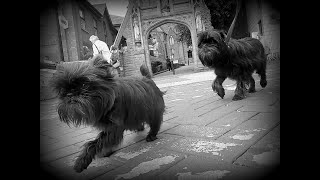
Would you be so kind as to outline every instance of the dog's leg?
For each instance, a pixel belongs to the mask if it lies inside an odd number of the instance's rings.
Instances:
[[[266,87],[267,83],[266,76],[266,63],[263,63],[261,67],[257,72],[258,75],[259,73],[260,77],[260,83],[261,87],[264,87],[262,88]]]
[[[222,84],[226,78],[226,77],[218,75],[217,76],[212,85],[212,87],[213,91],[217,92],[217,93],[223,100],[224,94],[225,96],[225,91],[222,85]]]
[[[98,136],[98,138],[94,140],[92,141],[90,141],[84,144],[84,147],[82,151],[75,162],[74,166],[74,170],[79,173],[83,171],[83,170],[87,168],[94,158],[96,153],[96,144],[98,141],[98,139],[101,135],[101,132]]]
[[[123,138],[123,134],[124,128],[120,126],[121,127],[117,126],[114,125],[107,128],[106,131],[100,132],[96,139],[92,141],[87,142],[84,146],[83,150],[78,157],[75,163],[74,168],[75,171],[80,173],[81,172],[88,167],[96,155],[100,157],[110,156],[113,152],[114,148],[118,145],[119,145]]]
[[[237,101],[237,100],[241,100],[241,99],[245,98],[245,93],[244,88],[245,90],[245,85],[243,81],[237,81],[237,86],[235,90],[235,94],[232,100]]]
[[[146,138],[147,143],[148,142],[156,140],[157,138],[156,136],[158,132],[160,129],[161,124],[163,120],[163,114],[159,115],[161,116],[156,116],[154,120],[149,122],[150,130]]]
[[[255,87],[255,81],[253,77],[252,76],[251,74],[250,78],[249,82],[250,80],[250,87],[248,92],[251,93],[252,93],[256,92]]]
[[[107,135],[102,138],[101,137],[97,143],[97,156],[100,157],[109,157],[114,151],[116,149],[123,139],[124,126],[123,128],[123,126],[111,125],[113,126],[108,126],[108,127],[105,131],[106,134]]]

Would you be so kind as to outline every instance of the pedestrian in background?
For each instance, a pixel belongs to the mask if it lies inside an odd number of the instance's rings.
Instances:
[[[99,39],[97,36],[93,35],[91,36],[90,36],[89,40],[92,44],[93,54],[93,56],[95,56],[99,54],[101,54],[103,56],[104,60],[106,60],[110,65],[111,63],[111,53],[109,49],[107,44],[104,42],[100,40]]]
[[[171,63],[170,59],[169,59],[167,55],[166,59],[167,69],[169,69],[169,71],[172,70]]]
[[[118,76],[122,75],[121,74],[120,67],[120,56],[118,48],[112,45],[110,49],[111,49],[111,64],[113,67],[117,72]]]

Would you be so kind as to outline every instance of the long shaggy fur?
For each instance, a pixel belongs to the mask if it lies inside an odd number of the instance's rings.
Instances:
[[[86,143],[83,151],[78,158],[75,164],[74,168],[78,173],[87,168],[96,154],[100,153],[103,149],[107,149],[106,155],[110,155],[115,147],[120,144],[123,137],[123,130],[143,130],[144,122],[150,126],[150,131],[146,139],[147,141],[151,141],[155,140],[163,119],[163,115],[165,108],[163,94],[153,81],[150,74],[143,74],[147,77],[114,77],[111,72],[111,65],[98,56],[89,61],[65,64],[62,71],[58,73],[52,82],[53,89],[58,92],[60,101],[58,108],[58,113],[61,121],[78,126],[83,124],[92,126],[102,131],[95,140]]]
[[[252,75],[255,70],[261,77],[260,84],[263,88],[267,85],[266,76],[266,57],[264,52],[264,48],[260,41],[256,39],[248,37],[238,40],[232,39],[227,43],[225,43],[225,35],[222,31],[214,30],[208,30],[199,34],[198,39],[198,44],[199,58],[203,65],[211,68],[215,70],[217,77],[213,83],[212,87],[214,91],[217,91],[219,96],[223,98],[224,94],[224,90],[222,86],[223,81],[228,77],[229,78],[237,81],[237,88],[233,100],[238,100],[244,98],[244,90],[246,84],[250,85],[249,92],[255,92],[255,84]]]

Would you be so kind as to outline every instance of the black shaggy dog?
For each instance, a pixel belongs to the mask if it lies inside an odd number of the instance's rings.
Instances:
[[[155,140],[163,119],[163,115],[165,108],[163,97],[163,92],[161,92],[152,79],[148,70],[144,64],[141,68],[141,72],[147,77],[114,77],[111,73],[111,65],[102,60],[101,56],[95,56],[92,60],[88,61],[73,63],[66,63],[53,80],[52,85],[59,95],[60,103],[58,106],[58,112],[60,120],[68,124],[72,123],[76,126],[83,125],[89,125],[101,130],[96,139],[86,143],[83,150],[78,157],[75,163],[74,168],[76,172],[81,172],[88,167],[95,155],[110,156],[114,149],[122,142],[124,130],[134,130],[138,131],[144,129],[144,122],[150,126],[150,130],[146,138],[147,142]]]
[[[231,39],[227,44],[225,41],[226,36],[222,31],[216,30],[208,30],[198,34],[198,50],[199,58],[203,65],[214,69],[215,73],[217,76],[212,85],[212,89],[217,92],[220,97],[223,98],[225,94],[222,84],[226,78],[234,79],[237,83],[237,85],[233,99],[234,100],[240,100],[245,98],[246,85],[250,85],[249,93],[255,92],[255,81],[252,76],[253,72],[256,71],[260,76],[260,84],[263,88],[267,85],[266,76],[266,56],[264,52],[264,48],[260,41],[256,39],[248,37],[239,40]]]

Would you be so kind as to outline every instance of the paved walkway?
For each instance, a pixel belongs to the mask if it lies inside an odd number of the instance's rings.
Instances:
[[[212,70],[195,73],[189,72],[188,67],[181,67],[180,71],[188,72],[174,75],[167,75],[155,76],[154,80],[161,90],[167,91],[164,97],[166,105],[166,110],[163,123],[157,140],[152,142],[146,142],[145,138],[149,129],[138,133],[126,131],[122,145],[113,155],[108,158],[95,159],[86,170],[79,174],[74,172],[72,168],[76,157],[82,146],[86,141],[94,139],[98,132],[90,127],[69,127],[59,121],[55,108],[57,103],[56,99],[40,102],[40,165],[48,172],[62,179],[151,179],[230,179],[255,178],[266,175],[274,167],[280,164],[280,63],[272,62],[267,66],[267,76],[268,84],[265,89],[260,88],[258,75],[254,75],[257,92],[248,95],[246,99],[239,101],[232,101],[235,87],[235,82],[227,79],[223,84],[226,90],[226,94],[223,100],[211,90],[211,84],[215,76]]]

